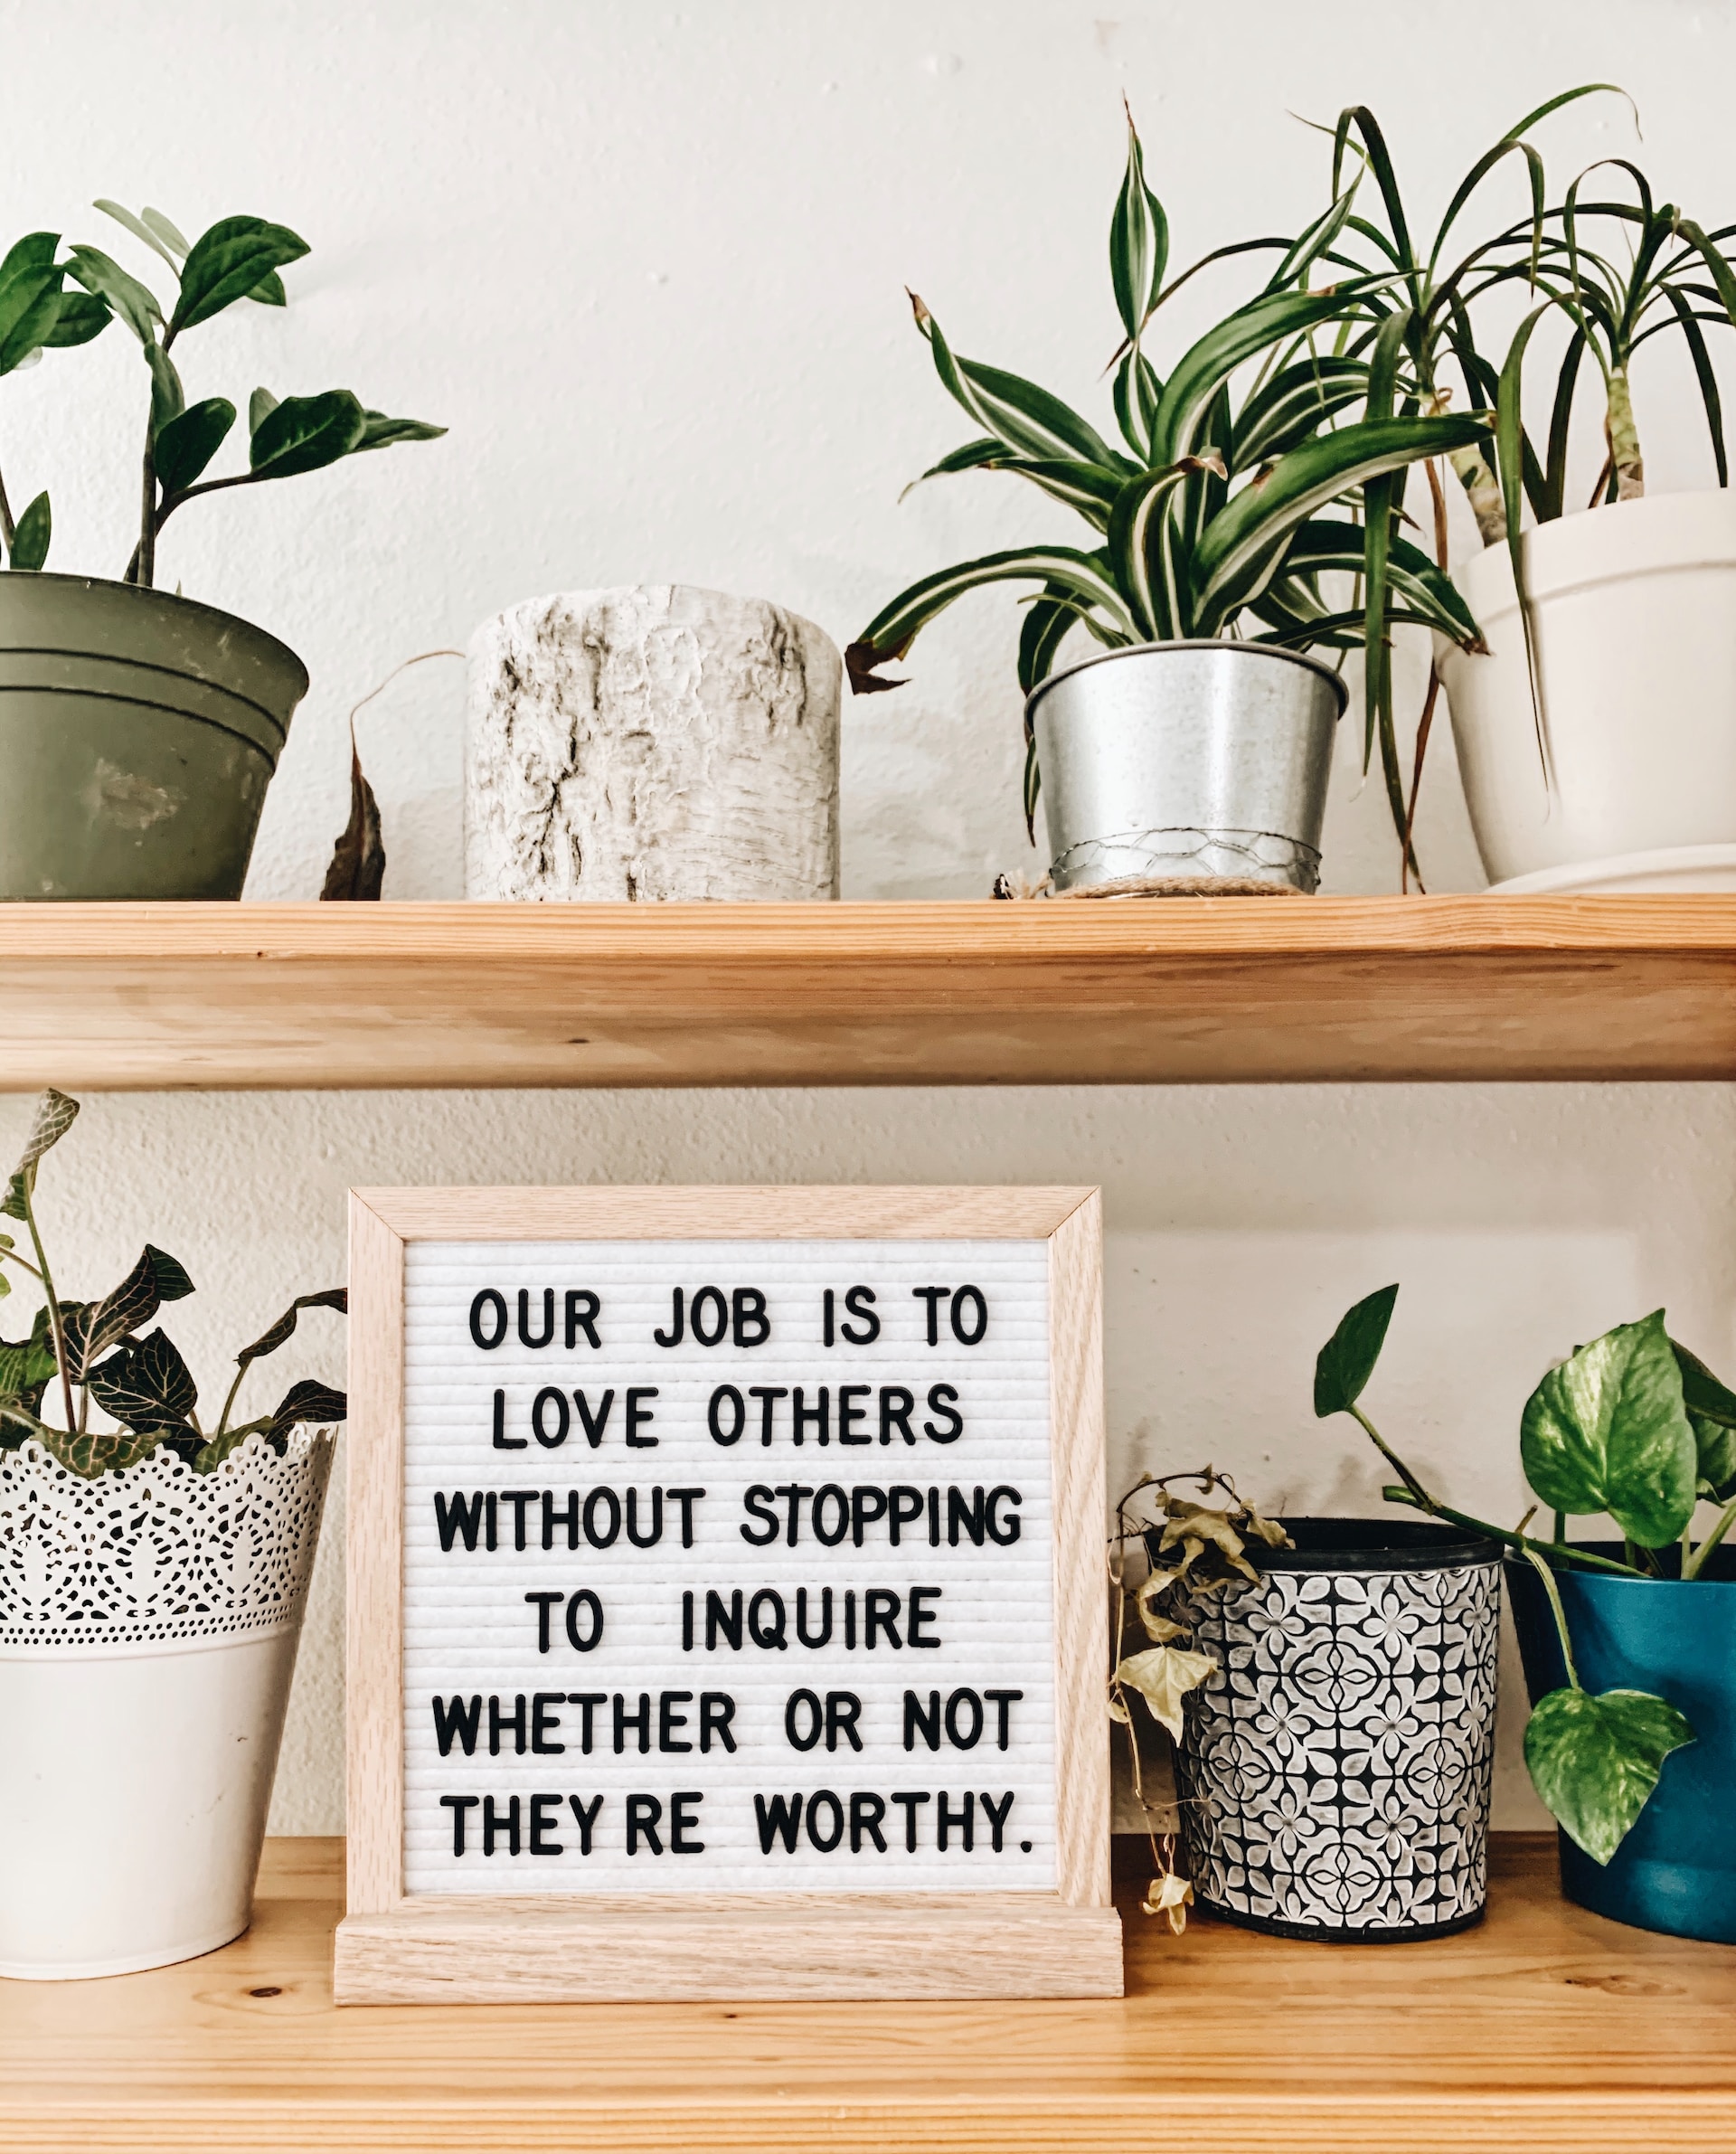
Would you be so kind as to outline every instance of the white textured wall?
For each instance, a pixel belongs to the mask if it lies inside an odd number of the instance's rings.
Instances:
[[[1103,241],[1122,156],[1118,96],[1131,95],[1182,258],[1244,231],[1297,224],[1324,188],[1321,142],[1291,119],[1366,98],[1387,123],[1413,195],[1431,207],[1497,129],[1570,80],[1619,78],[1637,93],[1658,185],[1712,223],[1729,214],[1724,95],[1736,55],[1736,17],[1671,0],[1467,0],[1448,18],[1406,18],[1376,3],[1131,6],[1112,18],[1060,0],[509,5],[0,4],[0,192],[6,233],[50,226],[135,257],[84,204],[97,193],[157,203],[190,231],[238,208],[282,218],[313,242],[288,316],[241,310],[186,342],[190,394],[352,386],[369,402],[450,425],[448,440],[196,507],[165,539],[163,581],[257,619],[304,654],[315,681],[270,799],[249,895],[311,896],[345,808],[345,711],[404,657],[464,640],[486,612],[542,590],[682,579],[774,598],[846,639],[902,581],[958,555],[1066,529],[1065,517],[985,477],[896,496],[903,482],[970,430],[934,383],[900,288],[920,289],[959,345],[1106,408],[1096,377],[1116,339]],[[204,1290],[179,1326],[206,1378],[293,1293],[339,1276],[344,1186],[398,1179],[1100,1179],[1109,1193],[1111,1473],[1213,1458],[1274,1500],[1372,1508],[1379,1479],[1350,1429],[1317,1429],[1307,1412],[1312,1353],[1350,1299],[1393,1276],[1406,1283],[1375,1408],[1462,1502],[1514,1511],[1517,1409],[1550,1355],[1659,1300],[1703,1353],[1731,1360],[1732,1097],[1722,1086],[795,1093],[98,1098],[42,1183],[71,1291],[105,1287],[147,1234],[184,1258]],[[963,608],[918,645],[910,688],[844,711],[844,888],[853,896],[972,894],[1030,859],[1018,827],[1013,600],[991,594]],[[115,574],[125,562],[144,369],[118,331],[0,385],[0,462],[15,501],[52,487],[58,566]],[[419,666],[363,713],[362,742],[385,810],[392,897],[458,893],[459,668]],[[328,1537],[275,1811],[280,1829],[331,1829],[342,1810],[335,1540]],[[1349,732],[1328,827],[1327,887],[1390,886],[1382,803],[1356,791]],[[1639,392],[1653,484],[1705,484],[1704,454],[1664,364]],[[1481,881],[1445,752],[1426,786],[1420,842],[1438,889]],[[1632,145],[1614,105],[1551,125],[1557,171]],[[341,1374],[337,1320],[315,1318],[310,1370]],[[0,1155],[23,1129],[26,1103],[0,1102]],[[1506,1820],[1535,1817],[1509,1767]]]

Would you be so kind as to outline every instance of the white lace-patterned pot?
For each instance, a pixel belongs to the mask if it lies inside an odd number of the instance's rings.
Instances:
[[[87,1482],[67,1472],[33,1441],[0,1455],[0,1976],[44,1979],[103,1976],[167,1964],[213,1950],[246,1928],[334,1446],[331,1431],[295,1431],[282,1458],[258,1434],[210,1475],[200,1475],[165,1449],[124,1471]]]
[[[1448,1933],[1479,1921],[1485,1907],[1497,1677],[1500,1553],[1494,1544],[1420,1521],[1285,1518],[1295,1549],[1257,1551],[1261,1582],[1194,1606],[1194,1645],[1218,1662],[1218,1672],[1189,1697],[1175,1766],[1184,1849],[1198,1904],[1229,1921],[1279,1935],[1326,1941],[1395,1941]]]

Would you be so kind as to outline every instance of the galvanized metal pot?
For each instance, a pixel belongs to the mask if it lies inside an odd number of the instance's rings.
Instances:
[[[1249,881],[1312,893],[1318,883],[1320,839],[1335,724],[1348,700],[1344,682],[1318,659],[1247,642],[1222,639],[1149,644],[1103,653],[1057,673],[1035,689],[1026,705],[1027,721],[1034,727],[1052,856],[1051,883],[1058,892],[1124,881]]]
[[[294,710],[309,685],[305,667],[288,647],[243,620],[169,593],[70,576],[0,572],[0,899],[239,899],[264,800]]]

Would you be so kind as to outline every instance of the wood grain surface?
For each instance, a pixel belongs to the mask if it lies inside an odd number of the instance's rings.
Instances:
[[[1156,2143],[1282,2149],[1285,2154],[1561,2154],[1643,2146],[1648,2154],[1728,2154],[1736,2148],[1736,1951],[1625,1930],[1561,1901],[1551,1840],[1497,1835],[1488,1921],[1463,1936],[1412,1945],[1353,1948],[1287,1942],[1197,1920],[1181,1941],[1137,1912],[1144,1843],[1118,1843],[1127,1945],[1126,1999],[1083,2003],[332,2008],[331,1934],[342,1901],[340,1843],[280,1840],[269,1846],[254,1929],[232,1947],[174,1969],[98,1982],[0,1985],[0,2141],[35,2154],[557,2154],[880,2153],[918,2148],[950,2154],[1076,2154]]]
[[[713,905],[281,904],[23,904],[0,909],[1,1086],[83,1089],[1080,1082],[1409,1078],[1724,1078],[1736,1072],[1736,895],[1361,899]]]

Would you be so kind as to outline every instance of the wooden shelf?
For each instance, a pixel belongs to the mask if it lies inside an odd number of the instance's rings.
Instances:
[[[253,1932],[222,1952],[148,1974],[94,1982],[0,1985],[0,2137],[32,2154],[670,2154],[675,2149],[879,2154],[894,2148],[985,2154],[1173,2143],[1369,2154],[1583,2154],[1586,2147],[1643,2145],[1653,2154],[1726,2154],[1736,2146],[1736,1951],[1625,1930],[1564,1904],[1557,1894],[1552,1838],[1497,1837],[1487,1922],[1455,1939],[1402,1946],[1335,1947],[1273,1941],[1199,1919],[1180,1941],[1137,1910],[1144,1845],[1121,1843],[1129,1995],[1111,2004],[332,2008],[329,1947],[341,1896],[341,1841],[278,1841],[269,1846]]]
[[[0,908],[0,1083],[13,1090],[314,1087],[971,1083],[1443,1079],[1726,1078],[1736,1072],[1736,897],[1467,898],[673,906],[66,904]]]

